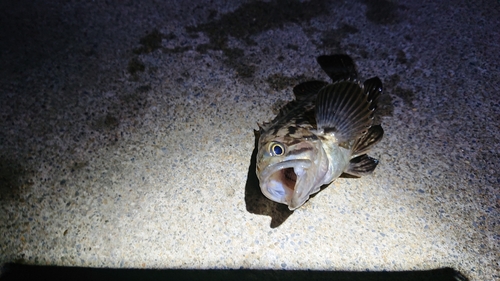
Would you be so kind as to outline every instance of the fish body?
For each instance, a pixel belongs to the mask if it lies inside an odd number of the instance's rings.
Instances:
[[[366,155],[367,151],[383,137],[383,131],[381,125],[373,125],[373,116],[379,96],[382,92],[382,82],[376,76],[362,83],[358,81],[355,66],[351,58],[346,55],[318,56],[318,62],[322,68],[332,79],[332,83],[313,81],[302,83],[294,87],[295,100],[284,106],[273,120],[260,126],[256,170],[262,193],[271,200],[288,205],[289,209],[293,210],[304,204],[311,195],[319,191],[322,186],[329,184],[345,172],[358,177],[371,173],[378,164],[377,160]]]

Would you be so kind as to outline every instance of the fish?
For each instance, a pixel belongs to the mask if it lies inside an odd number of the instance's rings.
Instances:
[[[374,124],[374,116],[379,98],[383,91],[382,81],[376,76],[361,83],[358,79],[356,67],[351,57],[344,54],[335,54],[318,56],[317,61],[322,69],[332,79],[331,83],[316,80],[300,83],[293,88],[295,99],[282,107],[277,115],[272,121],[259,124],[259,135],[256,162],[256,171],[261,191],[270,200],[287,205],[293,211],[301,206],[314,194],[320,191],[322,187],[327,186],[343,174],[359,177],[371,174],[380,161],[365,154],[382,139],[384,132],[380,124]]]

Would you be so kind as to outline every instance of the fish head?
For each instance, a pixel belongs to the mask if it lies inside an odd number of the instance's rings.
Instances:
[[[315,136],[311,137],[302,137],[296,138],[288,136],[278,137],[273,138],[260,142],[257,157],[257,176],[258,176],[262,193],[269,199],[276,202],[288,205],[289,209],[293,210],[299,207],[307,201],[310,195],[319,191],[322,179],[326,172],[324,162],[326,158],[319,139]]]

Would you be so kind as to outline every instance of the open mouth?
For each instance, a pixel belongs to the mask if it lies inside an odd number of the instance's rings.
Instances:
[[[297,177],[296,173],[295,173],[293,168],[286,168],[276,172],[279,173],[280,173],[281,178],[281,182],[282,182],[284,186],[292,190],[292,192],[295,188]]]
[[[262,174],[262,178],[265,184],[261,185],[261,189],[265,196],[272,200],[280,203],[289,204],[293,195],[297,188],[302,176],[306,173],[306,169],[311,166],[311,162],[308,160],[289,160],[269,166]]]

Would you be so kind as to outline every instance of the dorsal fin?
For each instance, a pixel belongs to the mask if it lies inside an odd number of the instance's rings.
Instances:
[[[375,110],[377,106],[378,99],[382,93],[383,89],[383,86],[381,81],[378,77],[374,77],[369,79],[364,82],[364,88],[365,92],[367,95],[367,100],[371,102],[371,106],[370,108],[371,110]]]
[[[351,57],[347,55],[343,54],[337,54],[335,55],[323,55],[318,57],[317,60],[321,67],[327,74],[331,78],[333,82],[344,80],[349,80],[354,81],[357,77],[357,73],[355,65]]]

